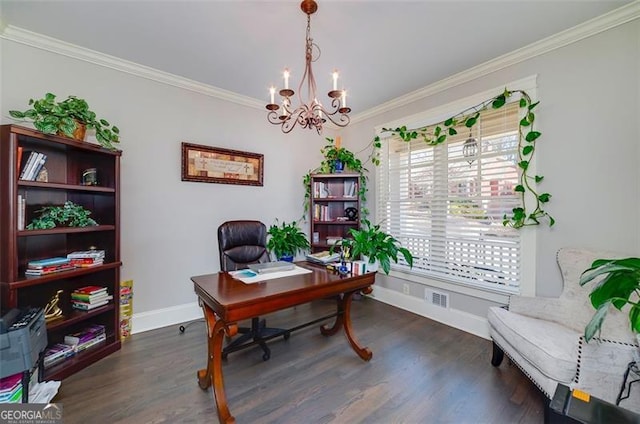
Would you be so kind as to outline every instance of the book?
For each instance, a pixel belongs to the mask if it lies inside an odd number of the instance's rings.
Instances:
[[[109,300],[108,299],[95,303],[75,302],[77,301],[72,302],[72,307],[76,309],[88,311],[108,304]]]
[[[29,268],[25,271],[25,275],[38,276],[70,270],[76,269],[73,265],[69,263],[65,264],[57,265],[41,268]]]
[[[73,292],[71,295],[72,300],[75,301],[89,303],[96,303],[103,300],[110,300],[114,297],[112,295],[108,295],[107,292],[101,292],[93,295],[89,295],[78,293]]]
[[[17,175],[16,175],[19,179],[22,163],[23,148],[22,146],[18,146],[17,151],[17,164],[16,162]]]
[[[47,348],[44,354],[43,363],[45,368],[48,368],[62,361],[75,354],[73,347],[62,343],[57,343]]]
[[[19,194],[17,198],[17,214],[18,212],[17,221],[17,227],[18,231],[21,231],[25,229],[25,217],[26,203],[26,199],[23,195]]]
[[[104,260],[103,258],[71,258],[70,260],[72,264],[76,265],[79,264],[93,264],[98,262],[102,263]]]
[[[38,152],[34,152],[34,158],[29,164],[26,170],[25,177],[22,179],[30,181],[35,180],[35,172],[42,159],[44,155],[43,154]]]
[[[105,251],[103,250],[89,250],[87,251],[75,251],[68,254],[67,253],[67,258],[71,259],[75,259],[92,258],[97,259],[104,258],[105,256]]]
[[[71,260],[72,265],[77,268],[86,268],[98,266],[102,265],[104,262],[104,260],[95,260],[91,262],[87,263],[86,262],[82,263],[79,263],[74,260]]]
[[[86,342],[79,344],[75,347],[75,352],[80,352],[84,350],[99,344],[105,341],[106,339],[106,334],[102,333],[95,338]]]
[[[64,344],[70,345],[72,346],[92,340],[96,338],[101,334],[105,334],[105,326],[96,324],[87,327],[80,331],[66,335],[64,338]]]
[[[41,269],[48,266],[61,265],[69,263],[69,259],[62,257],[53,257],[51,258],[47,258],[28,262],[28,267],[32,269]]]
[[[103,292],[107,293],[107,288],[105,287],[92,285],[90,286],[81,287],[79,288],[74,290],[73,293],[84,294],[90,295],[99,293]]]
[[[20,168],[21,170],[20,174],[19,179],[24,180],[28,170],[35,160],[37,156],[37,152],[30,150],[24,150],[22,156]]]
[[[39,173],[42,168],[46,162],[47,156],[42,153],[39,153],[34,167],[31,173],[28,178],[30,180],[36,180]]]
[[[341,258],[339,253],[332,253],[329,251],[323,251],[315,253],[306,255],[306,259],[311,262],[323,264],[326,264],[337,261]]]

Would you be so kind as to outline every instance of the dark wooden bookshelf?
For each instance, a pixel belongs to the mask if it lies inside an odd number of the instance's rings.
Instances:
[[[105,325],[107,339],[44,371],[43,379],[62,379],[86,367],[120,348],[119,323],[120,246],[120,162],[121,152],[105,149],[95,144],[78,141],[69,138],[43,134],[35,130],[15,125],[1,125],[0,130],[0,289],[2,313],[12,308],[44,307],[59,290],[63,290],[59,304],[64,317],[47,323],[47,336],[49,345],[63,342],[64,336],[94,324]],[[39,215],[38,211],[44,206],[62,205],[66,201],[71,201],[91,211],[91,217],[98,222],[98,226],[28,230],[26,226]],[[65,256],[72,251],[87,250],[92,246],[105,251],[105,264],[87,268],[79,268],[41,276],[26,276],[25,272],[29,261],[52,257]],[[89,285],[105,286],[113,298],[108,304],[86,312],[72,308],[71,294],[75,289]],[[18,151],[43,152],[47,157],[44,165],[48,174],[48,181],[28,181],[19,179]],[[97,168],[99,185],[88,186],[82,185],[82,172],[90,168]],[[18,195],[26,200],[24,215],[24,229],[18,229],[18,217],[21,212],[18,203]]]
[[[310,225],[311,253],[313,253],[330,249],[332,245],[327,243],[327,238],[349,238],[349,229],[360,229],[360,214],[361,208],[359,195],[360,183],[360,175],[356,173],[335,173],[333,174],[312,174],[310,181],[311,187],[310,209],[309,213]],[[345,210],[350,207],[356,208],[359,214],[355,220],[347,220]],[[353,194],[346,197],[347,191]]]

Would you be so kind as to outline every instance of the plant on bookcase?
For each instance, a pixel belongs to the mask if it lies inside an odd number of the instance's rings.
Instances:
[[[380,266],[387,275],[390,271],[391,261],[397,264],[399,255],[402,255],[409,266],[413,267],[413,256],[407,248],[401,246],[400,242],[391,235],[380,230],[380,225],[372,225],[368,220],[363,219],[361,229],[350,229],[349,234],[352,238],[345,238],[340,241],[338,245],[346,255],[353,259],[363,256],[363,260],[367,260],[368,264],[374,264],[378,262]]]
[[[336,162],[339,161],[342,165],[342,170],[354,172],[360,174],[360,180],[358,196],[363,204],[366,200],[367,187],[366,186],[368,178],[366,174],[368,170],[360,159],[354,153],[343,147],[337,146],[332,138],[326,138],[327,144],[320,150],[324,157],[319,167],[308,172],[303,178],[303,184],[305,188],[305,197],[303,206],[305,213],[309,210],[309,205],[311,197],[311,174],[316,173],[332,173],[336,172]],[[376,140],[366,148],[372,146],[372,151],[370,155],[370,160],[376,167],[379,163],[378,152],[382,142]],[[361,207],[361,216],[367,216],[369,211],[365,208]]]
[[[55,101],[56,95],[47,92],[44,97],[38,100],[30,99],[28,104],[32,107],[24,111],[10,110],[9,113],[12,118],[32,121],[35,128],[43,133],[62,135],[80,140],[84,140],[86,129],[94,129],[97,141],[104,147],[111,150],[116,150],[112,143],[119,143],[119,128],[105,120],[96,117],[96,113],[90,110],[88,103],[84,100],[73,95],[60,102]]]
[[[49,229],[57,227],[81,227],[94,226],[98,225],[96,221],[88,216],[92,213],[81,206],[67,200],[63,206],[46,206],[37,211],[40,215],[31,222],[26,228],[30,230],[41,229]]]

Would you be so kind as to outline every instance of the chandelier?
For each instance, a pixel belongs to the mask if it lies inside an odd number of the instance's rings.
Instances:
[[[313,0],[303,0],[300,5],[301,9],[307,16],[305,55],[305,70],[298,88],[298,98],[300,105],[294,109],[292,105],[292,98],[295,93],[289,86],[290,71],[286,68],[283,73],[284,81],[284,88],[278,91],[281,98],[281,106],[275,103],[276,87],[270,87],[270,103],[266,105],[268,121],[273,124],[280,125],[283,132],[288,134],[297,124],[304,128],[315,129],[320,135],[324,124],[328,120],[336,126],[345,127],[350,121],[348,114],[351,110],[346,103],[346,90],[338,90],[338,73],[335,69],[332,75],[333,81],[333,89],[327,93],[330,100],[330,109],[318,101],[316,94],[316,84],[311,63],[318,60],[320,53],[320,47],[312,41],[310,24],[311,15],[317,11],[317,3]],[[306,86],[307,99],[303,99],[302,92],[303,86]],[[314,47],[317,54],[314,58]]]

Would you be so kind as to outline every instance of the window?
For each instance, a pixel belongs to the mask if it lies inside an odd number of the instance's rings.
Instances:
[[[518,184],[517,150],[518,146],[519,112],[518,102],[514,101],[500,109],[482,112],[477,124],[470,130],[463,125],[457,128],[458,135],[448,137],[447,142],[437,146],[429,146],[421,140],[406,142],[397,137],[382,138],[381,163],[376,175],[376,219],[383,229],[398,238],[414,255],[414,265],[411,270],[403,261],[393,268],[421,276],[503,293],[517,293],[521,292],[522,231],[503,226],[503,216],[521,203],[513,188]],[[426,125],[424,120],[413,127]],[[440,121],[434,116],[431,122]]]

